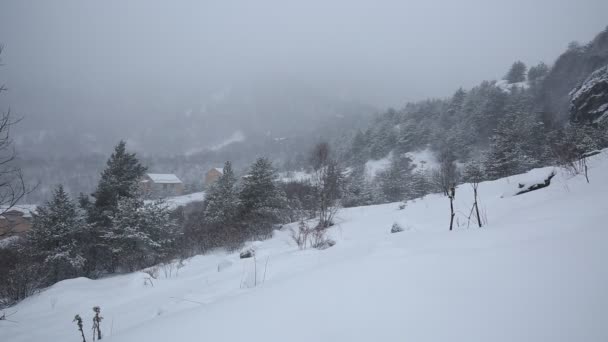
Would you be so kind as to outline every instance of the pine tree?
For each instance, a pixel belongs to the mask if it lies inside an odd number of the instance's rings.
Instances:
[[[232,169],[231,163],[227,161],[224,166],[222,175],[217,182],[213,184],[207,193],[205,200],[206,204],[204,213],[206,222],[207,221],[214,224],[228,224],[234,221],[237,213],[239,202],[238,193],[236,187],[236,178]]]
[[[542,148],[542,143],[537,140],[538,136],[542,136],[542,124],[534,118],[536,117],[527,113],[510,113],[500,120],[494,135],[491,139],[490,148],[485,158],[484,165],[487,176],[492,179],[496,179],[523,172],[541,164],[540,159],[544,150]]]
[[[352,141],[351,147],[349,155],[349,159],[353,164],[357,165],[364,164],[368,160],[369,154],[367,149],[368,141],[367,141],[364,133],[359,130],[355,135]]]
[[[418,127],[411,121],[407,121],[400,125],[398,136],[396,138],[396,146],[395,153],[406,153],[411,151],[415,149],[419,144],[419,140],[417,135],[418,131]]]
[[[373,159],[380,159],[385,157],[393,148],[397,140],[397,132],[394,123],[390,120],[385,118],[379,122],[381,123],[374,129],[372,133],[372,137],[370,143],[370,157]]]
[[[461,87],[455,92],[450,101],[449,107],[447,111],[451,116],[457,115],[462,112],[462,111],[467,94],[465,90]]]
[[[121,198],[119,202],[115,213],[111,218],[111,228],[102,235],[103,244],[109,249],[111,258],[110,265],[110,272],[119,269],[131,271],[149,266],[167,260],[175,251],[175,244],[180,235],[176,222],[171,217],[167,206],[161,201],[146,203],[136,198]]]
[[[549,72],[549,68],[545,63],[541,62],[535,66],[530,67],[527,74],[527,79],[528,77],[529,82],[534,83],[543,79]]]
[[[472,89],[467,96],[463,112],[467,113],[467,117],[461,120],[467,132],[475,132],[475,134],[468,134],[466,142],[470,145],[477,145],[486,146],[488,143],[488,138],[493,135],[494,131],[499,121],[506,113],[505,108],[509,99],[509,95],[494,83],[484,81],[479,86]]]
[[[408,183],[410,179],[412,168],[411,161],[412,160],[405,156],[396,154],[392,159],[389,168],[378,175],[379,182],[386,201],[391,202],[401,201],[405,199],[408,191]]]
[[[90,221],[102,226],[108,226],[110,223],[110,216],[116,212],[119,200],[123,198],[134,198],[138,196],[140,181],[146,171],[146,167],[142,166],[134,153],[128,153],[126,150],[126,143],[121,140],[107,162],[106,169],[102,172],[101,177],[96,190],[93,194],[95,201],[89,216]]]
[[[233,171],[231,163],[227,161],[224,166],[222,176],[212,185],[208,191],[203,205],[204,209],[203,215],[207,233],[208,246],[217,246],[225,244],[232,245],[242,240],[242,235],[237,228],[237,218],[239,207],[239,195],[236,186],[237,181]]]
[[[27,235],[28,244],[35,259],[40,261],[48,272],[46,276],[49,284],[65,279],[82,275],[86,262],[84,250],[84,238],[88,231],[88,227],[83,214],[64,190],[62,186],[58,186],[53,193],[53,198],[44,205],[38,208],[34,215],[32,228]]]
[[[355,168],[350,174],[346,181],[346,190],[342,202],[344,207],[350,207],[370,205],[376,203],[376,198],[373,186],[370,181],[366,178],[365,167],[362,165]]]
[[[509,71],[505,76],[504,79],[508,81],[508,83],[513,84],[513,83],[524,82],[526,79],[526,72],[527,68],[525,64],[524,63],[520,61],[516,61],[511,67]]]
[[[263,238],[268,237],[275,225],[284,222],[284,210],[286,207],[286,198],[284,193],[276,182],[277,175],[270,161],[265,158],[259,158],[252,166],[248,175],[244,177],[242,188],[239,194],[240,204],[240,210],[239,219],[246,228],[245,234],[249,237]]]
[[[409,184],[408,197],[413,199],[422,197],[429,193],[430,191],[429,176],[424,168],[418,168],[412,175],[411,180]]]

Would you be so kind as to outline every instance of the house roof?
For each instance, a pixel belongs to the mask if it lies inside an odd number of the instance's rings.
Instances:
[[[223,174],[223,168],[214,168],[214,170],[218,171],[218,172]]]
[[[174,174],[164,174],[148,173],[147,175],[154,183],[171,184],[182,183],[182,181]]]
[[[36,213],[37,205],[25,204],[19,204],[14,206],[9,209],[5,206],[0,206],[0,213],[6,211],[5,215],[6,214],[13,212],[20,213],[25,217],[31,217],[32,213]]]

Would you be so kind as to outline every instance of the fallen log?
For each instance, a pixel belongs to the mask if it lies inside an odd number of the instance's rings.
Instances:
[[[515,195],[518,195],[526,193],[544,188],[549,186],[551,182],[551,180],[556,174],[553,170],[543,182],[531,184],[529,185],[518,183],[518,188],[523,189],[515,193]]]

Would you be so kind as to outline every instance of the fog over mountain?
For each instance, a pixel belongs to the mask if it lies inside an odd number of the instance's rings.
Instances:
[[[608,3],[600,0],[570,1],[321,1],[179,1],[117,1],[89,2],[72,1],[3,1],[0,5],[0,40],[5,46],[1,77],[10,89],[1,101],[25,119],[17,129],[15,138],[23,153],[104,152],[120,138],[126,138],[136,150],[150,154],[180,154],[220,145],[235,134],[279,137],[305,131],[327,118],[355,114],[370,113],[424,98],[449,96],[458,86],[470,87],[482,80],[501,78],[510,64],[517,58],[531,64],[540,61],[552,62],[571,40],[585,41],[605,27]]]
[[[0,341],[164,341],[171,340],[330,342],[395,341],[607,341],[608,240],[606,198],[608,191],[608,0],[105,0],[0,0]]]

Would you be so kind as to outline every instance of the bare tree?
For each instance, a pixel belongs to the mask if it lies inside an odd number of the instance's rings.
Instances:
[[[16,155],[12,139],[10,133],[12,127],[20,121],[20,119],[14,119],[11,115],[10,107],[7,111],[0,113],[0,216],[8,211],[20,201],[28,192],[24,179],[22,171],[16,164]],[[0,84],[0,93],[7,90],[4,84]],[[0,56],[2,52],[3,48],[0,44]]]
[[[453,223],[455,214],[453,204],[455,197],[455,189],[458,178],[458,171],[456,167],[454,155],[451,152],[449,148],[443,148],[439,155],[438,160],[440,165],[438,169],[433,172],[432,177],[432,181],[436,187],[442,191],[444,195],[448,197],[450,201],[450,222],[449,231],[453,230]]]
[[[316,189],[317,208],[319,217],[319,227],[326,228],[333,224],[333,219],[338,211],[340,206],[340,199],[344,178],[343,172],[338,162],[331,158],[329,145],[325,142],[315,145],[310,159],[314,172],[313,184]]]
[[[453,204],[453,202],[455,198],[455,184],[453,184],[451,188],[449,190],[448,195],[450,202],[450,208],[451,212],[450,219],[450,223],[449,230],[452,231],[453,229],[453,223],[455,215]]]
[[[474,202],[469,215],[469,222],[473,211],[475,212],[479,228],[483,227],[482,226],[482,219],[481,221],[478,205],[478,190],[479,184],[483,179],[484,175],[481,162],[477,161],[470,161],[465,167],[464,173],[465,181],[470,183],[473,190]]]
[[[310,158],[310,162],[312,166],[315,171],[320,169],[327,164],[330,159],[330,145],[326,142],[321,142],[316,144],[313,149]]]
[[[102,339],[102,336],[100,328],[100,324],[103,318],[100,314],[100,306],[96,306],[92,308],[95,314],[95,315],[93,319],[93,328],[92,326],[93,334],[93,341]]]
[[[76,322],[79,332],[80,331],[82,339],[83,342],[86,342],[86,339],[84,334],[83,325],[83,321],[79,314],[75,315],[73,322]]]
[[[598,153],[598,146],[597,142],[598,138],[594,136],[596,132],[594,128],[580,124],[574,124],[566,128],[562,138],[553,142],[551,148],[555,158],[559,164],[569,173],[573,175],[583,174],[588,184],[589,183],[588,164],[588,158]]]
[[[449,150],[443,150],[439,155],[438,159],[439,163],[439,169],[433,171],[432,176],[432,180],[433,184],[436,188],[440,189],[445,196],[449,196],[449,192],[451,188],[458,180],[458,171],[455,164],[455,158]]]
[[[310,233],[311,234],[312,230],[306,223],[304,220],[301,220],[298,226],[297,230],[292,228],[291,231],[291,236],[294,241],[300,249],[305,249],[307,246]]]

